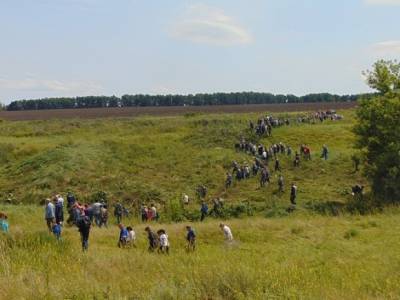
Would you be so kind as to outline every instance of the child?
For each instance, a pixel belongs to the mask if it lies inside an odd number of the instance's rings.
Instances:
[[[160,245],[158,252],[169,254],[169,245],[168,236],[165,231],[166,230],[160,229],[157,233],[159,237],[159,241]]]
[[[128,230],[122,225],[124,224],[119,224],[118,226],[120,230],[119,240],[118,245],[119,248],[126,246],[128,237]]]
[[[1,212],[0,213],[0,228],[3,232],[7,233],[9,230],[8,218],[6,214]]]
[[[62,228],[59,220],[58,222],[54,222],[52,226],[52,231],[55,236],[57,239],[58,241],[59,239],[60,241]]]
[[[135,242],[136,238],[136,234],[132,227],[130,226],[129,226],[126,228],[128,232],[127,243],[128,244],[132,245],[132,246],[136,247]]]

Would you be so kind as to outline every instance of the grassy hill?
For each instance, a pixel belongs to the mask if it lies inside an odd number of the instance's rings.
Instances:
[[[172,207],[177,207],[184,192],[195,200],[195,189],[201,183],[209,188],[209,198],[221,196],[230,204],[250,201],[254,211],[278,210],[288,205],[288,192],[282,195],[277,194],[277,174],[273,174],[272,184],[265,188],[259,188],[259,177],[237,183],[228,191],[224,190],[225,172],[231,169],[232,161],[253,163],[251,155],[235,151],[234,146],[241,136],[248,136],[248,120],[255,120],[262,114],[206,115],[190,115],[160,118],[144,117],[133,119],[61,120],[15,122],[0,122],[0,188],[3,200],[12,192],[14,203],[38,203],[53,193],[64,193],[71,189],[82,201],[90,201],[101,191],[106,192],[110,201],[124,201],[128,206],[142,202],[157,202],[166,213]],[[348,197],[345,193],[353,183],[363,181],[359,173],[354,173],[351,161],[353,138],[351,131],[353,123],[353,110],[345,111],[345,121],[329,121],[319,124],[295,124],[274,129],[272,137],[260,139],[266,145],[282,142],[297,150],[300,144],[309,144],[313,152],[313,159],[309,162],[302,162],[301,168],[295,169],[292,165],[292,159],[284,155],[280,156],[287,189],[293,180],[299,187],[299,207],[312,207],[321,202],[345,202]],[[322,161],[319,157],[322,144],[328,144],[330,155],[328,162]],[[197,202],[189,208],[198,211]],[[289,115],[292,119],[296,114]]]
[[[336,208],[352,199],[347,192],[352,184],[363,181],[359,172],[355,173],[350,158],[352,154],[354,111],[343,111],[344,121],[313,124],[295,124],[275,129],[272,137],[259,141],[267,145],[280,141],[297,150],[300,144],[309,144],[313,152],[312,160],[304,162],[295,170],[291,158],[280,156],[287,189],[283,195],[277,193],[277,174],[273,173],[271,185],[260,189],[258,177],[236,183],[226,192],[224,188],[225,175],[233,160],[250,163],[253,159],[249,154],[235,151],[234,145],[242,135],[247,136],[248,120],[257,120],[258,114],[216,115],[191,115],[164,118],[144,117],[133,119],[60,120],[0,123],[0,188],[3,201],[11,192],[13,205],[0,204],[0,211],[8,212],[11,231],[10,235],[0,234],[0,299],[269,299],[284,298],[317,299],[396,299],[400,293],[399,268],[400,231],[397,208],[383,210],[378,214],[364,216],[348,215],[345,210],[336,217],[320,215],[334,213]],[[118,229],[113,218],[108,229],[92,228],[88,253],[81,253],[78,229],[65,226],[61,242],[46,232],[42,206],[36,205],[55,192],[65,193],[68,189],[74,191],[82,202],[93,200],[100,191],[106,192],[110,201],[122,201],[130,207],[142,202],[156,202],[161,207],[161,223],[150,225],[156,229],[165,228],[170,236],[171,252],[169,256],[148,253],[144,231],[145,224],[140,223],[136,214],[123,222],[127,225],[133,225],[138,235],[137,248],[121,249],[117,247]],[[227,220],[236,240],[233,244],[225,244],[218,224],[222,221],[209,218],[204,223],[192,222],[198,236],[198,250],[192,254],[185,253],[184,226],[190,222],[171,223],[185,218],[193,220],[199,207],[196,200],[184,209],[180,204],[182,194],[187,193],[195,200],[194,189],[204,183],[209,189],[208,199],[221,195],[226,201],[227,217],[242,217]],[[298,208],[292,215],[285,212],[289,204],[288,185],[294,180],[299,187]],[[322,144],[327,144],[330,151],[329,161],[319,159]],[[237,209],[244,203],[251,208],[251,218],[249,211]]]

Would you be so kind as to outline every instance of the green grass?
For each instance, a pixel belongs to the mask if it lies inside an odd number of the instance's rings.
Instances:
[[[138,238],[137,248],[117,249],[118,228],[114,225],[106,229],[94,228],[91,233],[89,253],[82,254],[80,250],[79,235],[75,228],[66,228],[63,233],[63,242],[58,242],[45,231],[46,226],[42,216],[42,210],[34,206],[2,206],[0,210],[9,210],[12,233],[10,237],[0,236],[0,253],[2,265],[0,269],[0,299],[7,299],[221,299],[266,299],[285,298],[308,299],[398,299],[400,292],[399,269],[400,226],[398,220],[399,212],[397,208],[379,215],[328,217],[307,215],[299,213],[280,219],[250,218],[228,221],[237,242],[232,246],[225,245],[216,220],[194,224],[198,237],[198,250],[192,254],[185,253],[184,224],[154,225],[154,228],[165,228],[170,235],[171,251],[169,256],[148,253],[143,225],[134,225]],[[136,223],[132,219],[125,224]]]
[[[157,202],[163,211],[167,212],[171,203],[177,204],[185,192],[194,200],[196,186],[204,183],[209,189],[209,198],[221,196],[230,204],[234,205],[249,200],[257,211],[283,212],[288,203],[288,193],[277,195],[277,174],[273,174],[272,185],[260,190],[258,177],[236,184],[226,192],[224,188],[225,173],[230,169],[232,161],[252,163],[253,157],[234,150],[234,145],[242,135],[247,135],[248,120],[255,120],[260,114],[216,115],[198,115],[160,118],[144,117],[133,119],[62,120],[19,122],[1,122],[0,127],[0,155],[2,162],[0,169],[0,189],[3,193],[3,199],[12,192],[15,203],[40,203],[43,199],[56,192],[64,193],[69,190],[74,191],[82,201],[89,201],[100,191],[105,191],[111,201],[124,201],[128,206],[142,202]],[[310,145],[314,155],[312,162],[303,162],[300,169],[292,168],[292,159],[282,155],[281,160],[287,189],[292,180],[299,186],[299,208],[313,207],[317,203],[335,202],[344,203],[349,198],[345,194],[353,183],[363,182],[360,173],[353,173],[351,158],[354,137],[351,131],[353,125],[354,111],[344,111],[346,117],[344,121],[310,125],[292,125],[274,130],[272,137],[260,140],[266,145],[276,142],[288,143],[295,150],[303,143]],[[320,160],[319,155],[323,144],[328,144],[330,155],[328,162]],[[190,209],[197,212],[198,204],[193,204]]]
[[[273,174],[272,185],[260,189],[257,177],[235,184],[228,191],[224,190],[225,174],[234,159],[240,163],[252,162],[252,157],[234,150],[233,146],[246,131],[249,119],[256,119],[259,114],[215,115],[194,115],[161,118],[147,117],[132,119],[63,120],[0,123],[0,200],[5,200],[11,192],[13,205],[0,205],[0,211],[8,212],[11,234],[0,234],[0,299],[278,299],[398,299],[400,294],[400,229],[398,208],[386,209],[379,214],[359,216],[336,210],[352,199],[348,194],[350,186],[358,182],[365,183],[360,172],[354,173],[350,157],[353,153],[354,136],[351,131],[355,111],[344,111],[345,121],[292,125],[274,130],[272,138],[262,138],[262,143],[283,142],[296,150],[302,143],[310,145],[313,152],[312,162],[302,162],[300,169],[292,168],[292,160],[282,155],[281,160],[287,188],[283,196],[277,193],[277,174]],[[142,202],[156,202],[160,207],[162,224],[153,225],[155,229],[165,228],[171,238],[171,255],[148,254],[143,224],[139,224],[137,215],[123,222],[127,225],[133,224],[138,235],[137,249],[121,249],[117,248],[118,229],[114,224],[107,229],[94,228],[91,233],[89,251],[83,255],[80,248],[79,235],[76,228],[65,228],[61,243],[46,232],[41,201],[56,192],[63,193],[73,190],[81,201],[91,201],[100,190],[106,192],[110,201],[122,201],[131,208]],[[185,222],[171,223],[198,214],[199,203],[195,201],[185,210],[179,204],[183,192],[195,199],[194,190],[198,184],[205,184],[209,189],[208,199],[221,195],[226,201],[227,217],[240,216],[226,221],[231,227],[236,240],[235,245],[226,245],[218,226],[219,220],[209,219],[204,223],[193,223],[198,235],[198,250],[191,254],[185,252]],[[299,186],[298,208],[292,215],[286,212],[289,202],[288,185],[293,181]],[[328,162],[319,158],[322,144],[327,144],[330,151]],[[248,217],[243,203],[249,203],[255,216]]]

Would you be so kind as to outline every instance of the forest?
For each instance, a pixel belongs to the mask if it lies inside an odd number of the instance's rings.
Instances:
[[[69,97],[34,99],[12,101],[6,108],[8,111],[33,110],[58,109],[89,108],[113,107],[176,106],[193,106],[216,105],[232,105],[255,104],[299,103],[328,102],[344,102],[355,101],[362,97],[364,98],[372,96],[374,94],[342,95],[338,95],[326,93],[318,93],[301,96],[266,93],[246,92],[238,93],[214,93],[210,94],[204,93],[200,94],[178,95],[145,95],[141,94],[133,95],[123,95],[122,97],[112,96],[99,96]]]

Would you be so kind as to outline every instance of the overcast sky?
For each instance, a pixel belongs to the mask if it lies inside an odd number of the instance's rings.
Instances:
[[[343,94],[369,91],[360,74],[379,58],[400,58],[400,0],[216,0],[212,1],[170,0],[0,0],[0,102],[7,103],[14,99],[62,96],[95,95],[117,95],[143,93],[159,94],[180,93],[254,91],[302,95],[313,92],[327,92]]]

